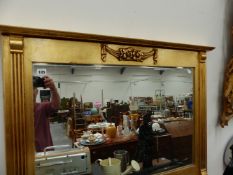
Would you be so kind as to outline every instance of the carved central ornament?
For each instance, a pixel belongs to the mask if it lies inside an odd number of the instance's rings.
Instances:
[[[101,44],[101,58],[104,63],[106,60],[107,53],[108,53],[115,57],[120,61],[131,61],[142,62],[146,59],[152,56],[154,64],[157,64],[157,49],[153,48],[150,52],[144,52],[138,49],[137,49],[130,47],[124,48],[120,48],[116,50],[113,49],[109,47],[105,44]]]

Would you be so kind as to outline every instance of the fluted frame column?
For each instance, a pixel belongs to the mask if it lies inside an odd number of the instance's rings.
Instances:
[[[27,167],[28,163],[34,161],[34,153],[33,147],[30,146],[33,142],[28,145],[29,141],[33,141],[32,129],[30,129],[34,127],[26,127],[33,124],[33,117],[28,115],[28,110],[31,110],[30,114],[33,115],[31,102],[28,101],[26,95],[25,91],[30,90],[30,83],[28,84],[22,83],[25,81],[31,82],[29,78],[30,73],[31,69],[26,69],[25,64],[27,61],[24,57],[24,41],[23,37],[11,36],[9,37],[4,37],[3,41],[4,43],[3,67],[4,91],[4,109],[5,117],[6,149],[7,173],[9,175],[30,175],[34,174],[34,167]]]
[[[206,57],[206,52],[199,52],[199,95],[199,113],[200,117],[199,124],[199,135],[200,141],[199,145],[200,155],[199,153],[200,159],[200,164],[199,162],[201,172],[199,173],[202,175],[207,175],[207,132],[207,121],[206,102]]]

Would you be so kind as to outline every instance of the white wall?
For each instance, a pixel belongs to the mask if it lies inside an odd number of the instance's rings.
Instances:
[[[208,169],[209,175],[218,175],[222,174],[224,168],[222,159],[225,146],[230,137],[232,137],[233,119],[229,124],[229,126],[223,129],[218,126],[218,119],[220,111],[224,66],[232,51],[230,30],[233,25],[233,4],[232,0],[162,0],[149,0],[145,1],[137,0],[120,0],[116,1],[110,0],[101,0],[97,1],[89,0],[71,0],[67,1],[63,0],[39,0],[0,0],[0,24],[12,25],[36,28],[40,28],[61,30],[77,32],[129,37],[183,43],[207,45],[216,47],[216,49],[208,53],[207,68],[207,105],[208,121],[207,125],[208,129]],[[0,159],[2,163],[0,165],[0,174],[4,175],[5,171],[4,152],[4,139],[2,134],[5,130],[0,126]],[[2,113],[2,104],[0,104],[0,109]],[[3,120],[1,114],[0,119]]]
[[[60,96],[68,98],[72,97],[74,92],[79,101],[82,95],[83,102],[101,102],[101,95],[103,90],[103,97],[104,102],[111,100],[109,99],[123,101],[128,102],[130,96],[137,97],[151,97],[155,99],[155,91],[161,90],[165,91],[161,94],[167,96],[172,95],[175,101],[177,99],[184,98],[188,94],[192,93],[193,87],[192,79],[193,75],[187,72],[187,69],[167,68],[163,70],[164,72],[160,74],[159,70],[155,70],[152,68],[137,68],[129,67],[125,68],[124,73],[120,73],[121,67],[103,67],[100,69],[96,69],[96,67],[84,66],[80,67],[79,65],[78,67],[63,65],[56,66],[50,65],[34,65],[33,68],[34,75],[37,75],[37,70],[42,69],[46,69],[46,74],[52,78],[58,87],[58,82],[60,85],[58,89]],[[72,68],[73,74],[71,71]]]

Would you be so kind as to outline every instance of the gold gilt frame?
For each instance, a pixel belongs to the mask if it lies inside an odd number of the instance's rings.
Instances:
[[[211,47],[163,42],[115,37],[85,34],[47,30],[34,29],[8,26],[0,26],[0,30],[3,36],[3,74],[4,96],[5,131],[6,135],[6,153],[7,175],[31,175],[35,174],[34,167],[34,137],[32,91],[32,62],[72,64],[124,65],[145,66],[193,67],[194,72],[194,90],[195,106],[194,110],[195,114],[194,126],[193,164],[161,173],[168,175],[203,175],[207,174],[206,165],[206,141],[207,139],[206,130],[206,52],[215,48]],[[119,56],[119,51],[124,52],[123,56]]]

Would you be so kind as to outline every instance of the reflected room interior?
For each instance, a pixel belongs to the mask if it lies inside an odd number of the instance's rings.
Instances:
[[[49,117],[50,128],[54,145],[69,145],[73,147],[89,146],[92,164],[98,159],[105,159],[113,156],[114,150],[127,150],[129,155],[130,160],[138,159],[135,155],[137,151],[139,143],[138,136],[140,127],[143,123],[143,116],[150,111],[153,142],[153,164],[152,168],[158,172],[163,171],[192,163],[193,147],[194,119],[193,106],[193,77],[193,68],[173,67],[112,66],[92,65],[69,65],[53,64],[33,63],[33,75],[38,76],[38,70],[42,69],[46,69],[46,75],[50,76],[54,81],[61,99],[61,104],[59,110]],[[46,101],[50,101],[50,94],[49,89],[39,88],[39,94],[37,97],[37,102]],[[143,166],[139,158],[138,160],[140,165]]]

